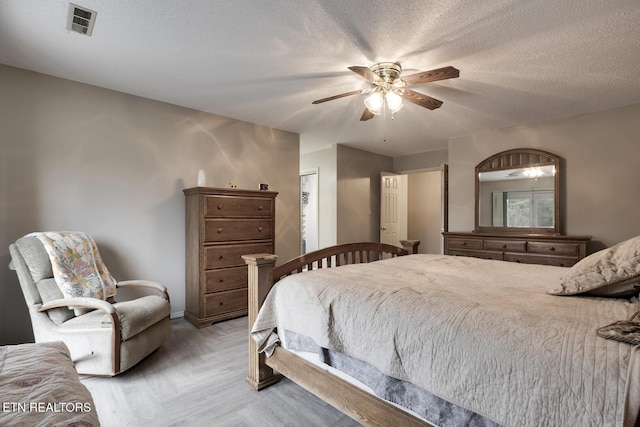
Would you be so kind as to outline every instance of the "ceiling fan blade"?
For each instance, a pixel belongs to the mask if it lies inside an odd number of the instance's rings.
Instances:
[[[420,93],[414,91],[410,89],[405,88],[404,90],[403,99],[426,108],[433,110],[438,108],[444,103],[441,101],[436,99]]]
[[[359,75],[363,77],[369,81],[373,83],[381,82],[382,80],[379,76],[374,73],[370,68],[361,66],[350,66],[349,69],[350,70]]]
[[[459,77],[459,70],[451,66],[442,68],[426,71],[410,75],[402,78],[402,79],[406,84],[407,86],[412,85],[430,82]]]
[[[365,107],[365,109],[360,119],[360,121],[366,121],[371,119],[375,116],[374,115],[369,109]]]
[[[349,96],[362,93],[362,90],[356,90],[350,92],[344,93],[321,99],[313,101],[312,104],[317,104]]]

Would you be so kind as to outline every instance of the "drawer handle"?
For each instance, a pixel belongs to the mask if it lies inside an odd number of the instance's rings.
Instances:
[[[463,243],[462,241],[462,246],[466,246],[467,244],[467,243],[465,240]]]
[[[223,228],[218,228],[217,231],[218,233],[222,233],[223,232]]]
[[[221,260],[224,258],[223,255],[219,255],[218,259]]]
[[[263,210],[264,208],[263,204],[262,206],[261,204],[258,208],[259,210]]]
[[[219,301],[219,306],[222,306],[223,305],[223,301]]]
[[[224,208],[224,204],[220,203],[221,204],[218,204],[217,208],[220,210]]]
[[[225,282],[224,281],[224,278],[220,278],[218,282],[221,283]]]
[[[258,230],[260,233],[263,229],[263,228],[261,225],[259,228],[258,226]]]
[[[550,247],[550,251],[555,251],[555,247]]]

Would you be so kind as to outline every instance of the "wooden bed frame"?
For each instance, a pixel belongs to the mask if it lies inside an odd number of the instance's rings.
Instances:
[[[279,381],[283,375],[365,426],[430,426],[432,425],[334,375],[279,346],[275,348],[273,355],[267,358],[258,352],[256,343],[249,335],[249,374],[246,381],[258,391]],[[287,262],[279,267],[275,267],[277,255],[265,254],[246,255],[242,257],[248,265],[248,306],[249,330],[254,323],[260,307],[273,284],[285,276],[319,268],[329,268],[347,264],[365,263],[388,257],[402,256],[416,253],[420,241],[401,241],[402,248],[386,244],[368,242],[337,245],[306,254]]]

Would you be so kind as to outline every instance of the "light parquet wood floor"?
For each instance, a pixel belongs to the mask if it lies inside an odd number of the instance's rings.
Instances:
[[[247,374],[247,339],[248,321],[245,317],[218,323],[204,329],[197,329],[182,319],[172,320],[172,336],[163,346],[136,366],[123,374],[111,378],[95,377],[83,377],[82,381],[91,392],[102,424],[106,427],[145,426],[258,426],[263,427],[300,426],[312,427],[335,426],[353,427],[359,424],[290,381],[285,379],[279,383],[259,392],[254,391],[244,380]]]

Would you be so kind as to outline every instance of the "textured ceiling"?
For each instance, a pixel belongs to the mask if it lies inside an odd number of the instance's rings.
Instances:
[[[67,1],[58,0],[0,0],[0,63],[298,133],[306,151],[333,143],[342,143],[379,153],[396,156],[446,148],[448,138],[492,129],[592,112],[640,102],[640,2],[636,0],[443,0],[439,1],[253,0],[79,0],[75,3],[98,12],[92,37],[66,31]],[[439,110],[430,111],[410,103],[394,116],[361,122],[363,94],[312,106],[313,100],[365,87],[363,79],[346,68],[351,65],[367,66],[383,60],[397,60],[404,66],[404,75],[449,65],[460,69],[460,78],[411,87],[445,102]]]

